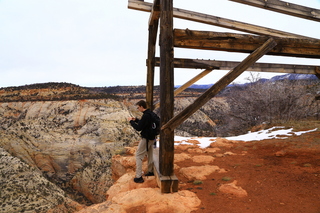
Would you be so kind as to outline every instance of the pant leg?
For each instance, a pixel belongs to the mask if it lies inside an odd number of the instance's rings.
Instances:
[[[148,143],[148,172],[153,172],[153,164],[154,166],[153,157],[153,148],[154,140],[149,140]]]
[[[139,178],[142,176],[142,162],[144,158],[147,153],[146,146],[147,139],[144,138],[143,137],[139,143],[138,147],[136,151],[136,177]]]

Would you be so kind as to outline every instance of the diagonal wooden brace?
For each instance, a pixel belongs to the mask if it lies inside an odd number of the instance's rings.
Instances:
[[[192,85],[199,80],[208,74],[212,71],[211,69],[207,69],[203,71],[199,74],[178,88],[174,91],[174,96],[176,96],[185,90],[190,86]],[[159,101],[155,103],[153,108],[155,109],[159,107],[160,107],[160,101]]]
[[[269,38],[262,46],[257,49],[247,57],[237,66],[232,70],[231,70],[223,77],[203,94],[198,98],[190,105],[182,111],[177,115],[171,119],[165,124],[163,125],[161,129],[169,128],[169,129],[173,130],[199,109],[212,98],[228,85],[247,69],[247,68],[253,64],[269,51],[274,48],[277,44],[273,38]]]

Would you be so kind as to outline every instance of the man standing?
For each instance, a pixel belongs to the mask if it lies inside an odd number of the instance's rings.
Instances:
[[[151,114],[151,110],[147,109],[147,105],[145,101],[144,100],[140,100],[140,101],[136,103],[137,107],[138,110],[143,113],[143,114],[140,120],[136,118],[128,118],[129,121],[131,125],[135,130],[140,131],[142,132],[140,133],[142,138],[140,142],[136,151],[136,177],[134,178],[134,182],[139,183],[143,183],[144,181],[143,177],[142,176],[142,162],[146,154],[148,157],[148,173],[144,175],[147,176],[154,176],[153,169],[153,145],[155,137],[150,130],[151,130],[152,120]]]

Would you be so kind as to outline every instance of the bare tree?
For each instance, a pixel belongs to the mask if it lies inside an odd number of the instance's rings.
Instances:
[[[265,81],[260,80],[252,74],[249,83],[245,86],[235,86],[227,93],[228,99],[231,109],[229,116],[231,128],[235,131],[247,130],[252,127],[265,122],[272,124],[280,121],[285,122],[293,120],[299,120],[314,117],[319,111],[315,98],[316,92],[320,90],[319,81],[303,80],[297,80]]]

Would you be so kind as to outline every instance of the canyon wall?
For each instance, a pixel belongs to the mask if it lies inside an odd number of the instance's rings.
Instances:
[[[121,152],[123,147],[139,140],[139,134],[133,130],[127,121],[127,117],[132,116],[131,109],[133,109],[130,103],[122,102],[109,99],[105,100],[46,101],[28,102],[13,102],[0,104],[0,147],[30,166],[36,171],[65,191],[71,198],[85,204],[96,203],[101,202],[105,200],[105,193],[112,183],[110,167],[111,163],[111,157],[114,153]],[[6,184],[1,185],[2,197],[5,193]],[[2,181],[6,183],[3,179],[7,177],[2,177]],[[9,165],[7,169],[11,169]]]

